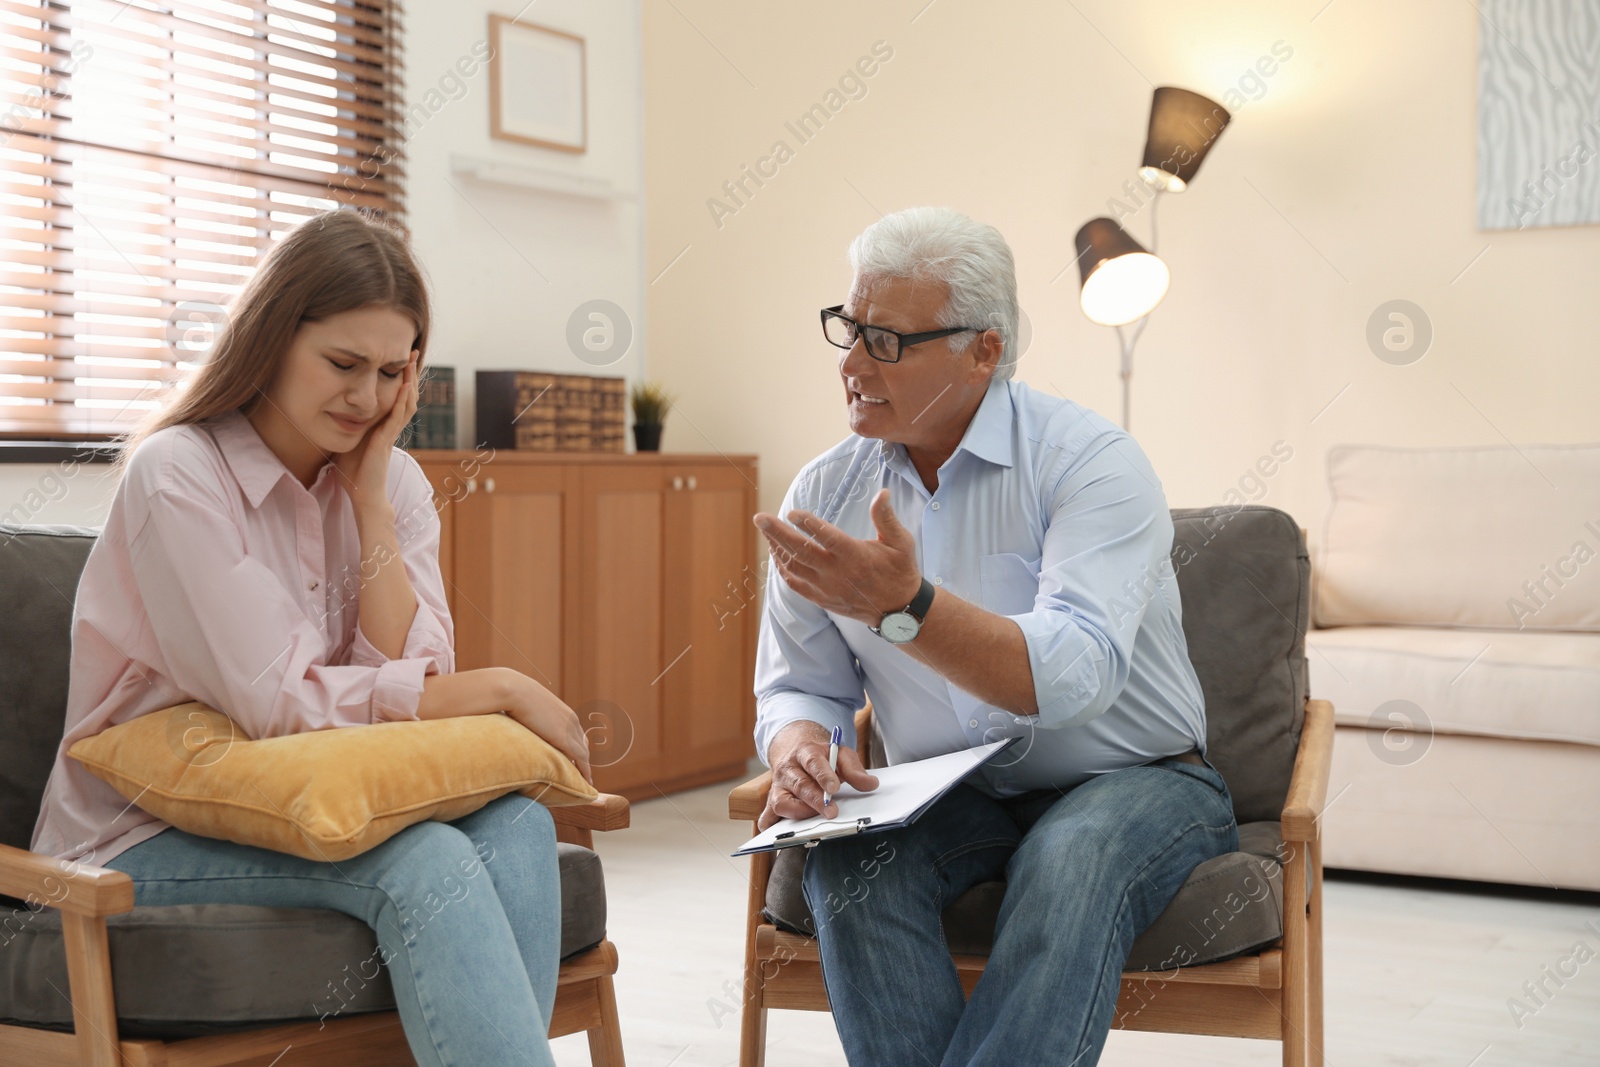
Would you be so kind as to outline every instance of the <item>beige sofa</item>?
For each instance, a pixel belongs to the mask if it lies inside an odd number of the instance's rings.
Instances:
[[[1307,639],[1311,694],[1336,708],[1335,752],[1324,829],[1324,863],[1330,867],[1600,891],[1600,445],[1411,449],[1346,445],[1331,450],[1328,462],[1332,506],[1314,555],[1313,627]]]

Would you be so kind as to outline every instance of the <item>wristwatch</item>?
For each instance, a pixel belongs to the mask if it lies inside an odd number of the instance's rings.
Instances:
[[[918,634],[935,595],[935,587],[924,577],[917,594],[905,608],[885,614],[877,626],[868,626],[872,632],[895,644],[911,642]]]

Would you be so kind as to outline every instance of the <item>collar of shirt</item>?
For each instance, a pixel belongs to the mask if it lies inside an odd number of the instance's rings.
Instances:
[[[282,478],[287,478],[303,489],[298,480],[261,438],[253,425],[240,410],[234,410],[211,421],[212,432],[225,459],[252,507],[257,509]],[[329,462],[320,470],[311,490],[315,490],[333,466]]]
[[[990,381],[983,399],[968,425],[961,440],[951,458],[964,451],[979,459],[1007,468],[1014,465],[1014,427],[1016,418],[1009,382],[995,378]],[[881,453],[887,465],[920,488],[922,483],[911,464],[904,445],[885,441],[881,444]],[[947,460],[940,472],[948,468],[951,460]]]

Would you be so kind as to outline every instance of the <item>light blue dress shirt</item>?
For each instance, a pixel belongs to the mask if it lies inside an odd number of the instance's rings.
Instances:
[[[921,573],[937,587],[1015,621],[1025,636],[1039,714],[1021,717],[987,704],[950,683],[918,657],[872,633],[865,624],[826,611],[791,590],[770,567],[756,663],[757,751],[763,760],[776,733],[798,719],[842,728],[847,744],[856,745],[853,714],[870,696],[890,764],[922,759],[1017,735],[1023,739],[968,781],[999,797],[1047,787],[1069,788],[1099,774],[1205,747],[1204,701],[1182,632],[1179,592],[1170,556],[1175,533],[1160,482],[1133,437],[1098,414],[1015,381],[992,381],[958,448],[939,470],[937,491],[929,495],[902,446],[852,435],[802,469],[786,495],[780,518],[795,508],[808,510],[857,538],[876,538],[869,502],[886,486],[896,515],[914,538]]]

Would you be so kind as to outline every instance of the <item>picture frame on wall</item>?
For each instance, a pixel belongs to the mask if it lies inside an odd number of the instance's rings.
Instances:
[[[504,15],[491,14],[489,32],[492,50],[490,61],[490,98],[491,134],[492,138],[574,153],[586,152],[587,118],[585,39],[579,35],[520,21]]]

